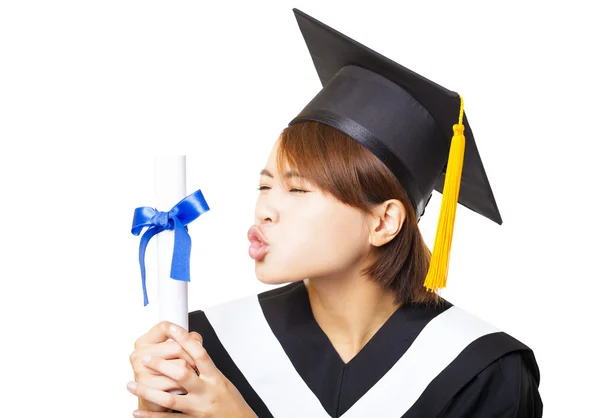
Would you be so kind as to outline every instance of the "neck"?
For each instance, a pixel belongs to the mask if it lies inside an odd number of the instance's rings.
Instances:
[[[363,276],[347,277],[343,279],[328,278],[308,279],[304,280],[315,320],[331,341],[344,361],[349,360],[357,354],[400,305],[394,302],[394,294],[384,289],[379,285]]]

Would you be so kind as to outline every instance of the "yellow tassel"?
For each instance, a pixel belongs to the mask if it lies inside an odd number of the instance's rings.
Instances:
[[[459,94],[460,103],[459,120],[453,127],[454,134],[451,143],[442,196],[442,201],[441,208],[431,261],[424,285],[430,291],[434,291],[439,288],[444,288],[446,285],[450,254],[456,210],[460,187],[464,156],[465,144],[463,117],[464,107],[462,98]]]

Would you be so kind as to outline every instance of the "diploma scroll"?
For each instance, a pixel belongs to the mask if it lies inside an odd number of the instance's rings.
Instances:
[[[188,289],[187,282],[172,279],[170,275],[174,244],[175,230],[165,230],[156,235],[157,249],[157,266],[159,310],[159,322],[165,320],[176,324],[188,330]],[[156,207],[160,210],[167,210],[186,197],[186,156],[156,156],[155,161],[155,187]]]

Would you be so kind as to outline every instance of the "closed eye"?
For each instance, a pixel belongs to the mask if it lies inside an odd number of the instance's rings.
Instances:
[[[299,189],[293,188],[289,190],[290,192],[301,193],[307,193],[307,191]],[[271,188],[267,186],[262,186],[257,189],[258,190],[267,190]]]

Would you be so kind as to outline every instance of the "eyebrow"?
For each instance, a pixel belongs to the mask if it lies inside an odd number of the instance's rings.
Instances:
[[[303,178],[304,177],[297,172],[295,171],[288,171],[284,176],[286,179],[294,177],[301,178]],[[263,169],[260,173],[261,176],[267,176],[273,178],[274,178],[273,174],[268,170],[267,169]]]

